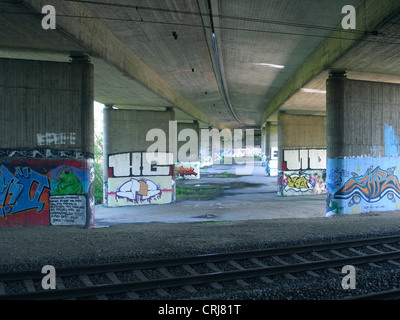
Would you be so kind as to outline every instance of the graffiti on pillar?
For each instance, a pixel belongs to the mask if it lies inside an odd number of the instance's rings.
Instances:
[[[400,182],[398,176],[400,172],[397,168],[399,158],[395,157],[375,158],[363,157],[358,158],[338,159],[330,160],[327,188],[328,189],[327,204],[327,216],[342,214],[360,213],[378,211],[392,211],[400,209]]]
[[[131,178],[129,181],[125,182],[119,187],[115,193],[117,199],[127,199],[127,201],[137,203],[137,204],[146,201],[149,203],[151,203],[153,199],[160,199],[162,195],[162,191],[158,185],[152,181],[147,179],[137,179]]]
[[[166,176],[173,175],[173,171],[174,167],[173,162],[173,157],[172,153],[160,152],[134,152],[130,153],[124,153],[109,155],[108,160],[108,176],[114,178],[122,177],[159,176]]]
[[[296,149],[294,150],[283,150],[283,159],[282,168],[284,171],[307,170],[326,170],[326,149]]]
[[[94,199],[92,195],[94,167],[92,159],[81,160],[63,159],[45,159],[39,158],[25,159],[9,157],[0,161],[0,226],[23,225],[72,225],[89,226],[94,224]]]
[[[394,173],[395,171],[395,167],[383,170],[379,167],[375,168],[371,167],[362,175],[353,174],[355,175],[345,182],[343,186],[334,194],[334,199],[349,199],[348,206],[350,207],[356,204],[359,204],[362,199],[367,202],[373,203],[379,201],[386,196],[389,200],[394,202],[396,201],[395,196],[400,199],[400,186],[398,178]]]
[[[84,225],[87,213],[94,213],[94,200],[93,181],[94,167],[93,162],[87,162],[70,161],[69,165],[63,164],[52,169],[49,174],[51,183],[50,200],[50,221],[52,225]],[[95,219],[92,215],[89,219]],[[92,225],[94,221],[89,222]]]
[[[85,195],[51,195],[50,198],[50,223],[53,225],[85,225],[85,214],[83,214],[87,209],[87,201]]]
[[[164,152],[129,152],[109,155],[108,160],[108,176],[105,200],[107,205],[112,206],[173,203],[175,195],[174,167],[172,154]]]
[[[188,163],[181,163],[177,164],[176,169],[176,175],[177,179],[199,179],[200,177],[200,164],[199,162],[193,163],[195,162],[192,162]]]
[[[326,185],[325,181],[326,179],[324,170],[315,170],[313,171],[299,172],[281,171],[278,178],[278,194],[282,196],[298,195],[315,194],[321,194],[325,193],[326,189]]]
[[[0,202],[1,208],[0,213],[0,217],[6,218],[6,214],[15,214],[29,210],[34,209],[39,213],[43,210],[45,203],[42,196],[45,189],[49,189],[50,185],[47,176],[38,173],[27,167],[17,167],[13,173],[3,165],[0,166]]]
[[[72,168],[68,167],[63,167],[58,174],[57,180],[53,181],[54,186],[54,190],[51,195],[65,195],[78,194],[82,194],[83,190],[82,184],[74,172]]]
[[[330,181],[333,185],[335,187],[339,187],[342,185],[343,181],[343,179],[345,179],[350,176],[350,172],[346,170],[342,169],[338,170],[340,169],[334,168],[336,169],[332,169],[328,175],[328,177]]]
[[[175,196],[174,181],[172,176],[152,176],[154,177],[126,178],[108,178],[107,203],[110,206],[124,206],[150,204],[164,204],[173,202]]]
[[[287,177],[287,188],[296,191],[302,192],[306,192],[312,190],[314,187],[315,183],[316,182],[312,181],[312,178],[310,174],[294,174]]]
[[[76,143],[76,133],[46,133],[44,134],[37,134],[37,144],[40,146],[45,146],[64,145],[75,145]]]

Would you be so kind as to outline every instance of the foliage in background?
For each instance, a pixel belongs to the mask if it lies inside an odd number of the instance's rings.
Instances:
[[[94,142],[94,169],[95,173],[94,182],[94,186],[95,200],[96,204],[100,204],[103,203],[103,136],[102,132],[100,133],[95,133]]]

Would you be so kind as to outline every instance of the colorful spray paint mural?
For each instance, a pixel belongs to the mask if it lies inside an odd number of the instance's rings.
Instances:
[[[278,195],[285,196],[294,196],[314,194],[326,194],[326,149],[294,149],[292,150],[283,150],[282,171],[279,172],[278,177]]]
[[[122,153],[108,156],[108,179],[105,183],[105,203],[109,206],[123,206],[149,204],[165,204],[175,202],[175,187],[173,157],[170,153],[161,153],[134,152],[132,153]]]
[[[294,196],[314,194],[324,194],[326,191],[326,177],[325,170],[311,170],[309,171],[280,171],[278,178],[278,195],[283,196]]]
[[[191,162],[189,163],[178,163],[175,168],[175,175],[177,179],[200,179],[200,162]]]
[[[46,202],[43,196],[47,194],[50,187],[48,178],[46,175],[38,173],[27,167],[17,167],[11,171],[2,163],[0,166],[0,217],[5,219],[9,215],[15,215],[19,213],[28,211],[41,212],[43,211]]]
[[[398,157],[375,158],[367,157],[358,157],[360,158],[337,159],[328,159],[328,177],[327,186],[328,190],[327,199],[327,216],[342,214],[372,212],[400,210],[400,184],[398,175],[400,174]]]
[[[308,170],[326,170],[326,149],[291,149],[289,150],[283,150],[282,171]]]
[[[26,159],[5,157],[0,160],[0,226],[50,225],[73,225],[89,227],[94,224],[94,199],[91,195],[92,181],[94,173],[93,160],[81,159],[50,159],[38,158]]]

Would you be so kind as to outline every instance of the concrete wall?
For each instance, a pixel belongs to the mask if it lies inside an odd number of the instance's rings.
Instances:
[[[395,84],[350,80],[344,77],[332,77],[327,80],[327,153],[328,158],[327,177],[327,215],[400,210],[400,186],[399,182],[400,170],[399,143],[400,125],[399,121],[400,85]]]
[[[93,132],[94,128],[93,107],[93,66],[88,62],[74,63],[62,63],[24,60],[0,59],[0,100],[2,123],[0,127],[0,226],[23,225],[76,225],[89,227],[94,224],[93,159]]]
[[[278,155],[279,153],[278,166],[279,171],[278,180],[278,194],[284,196],[291,196],[315,194],[325,193],[326,153],[326,117],[321,116],[293,115],[284,113],[280,113],[278,119]]]
[[[162,204],[174,202],[175,198],[174,160],[173,141],[170,147],[169,137],[176,137],[176,132],[169,132],[174,124],[174,111],[159,112],[151,111],[117,110],[108,107],[104,111],[104,157],[105,161],[104,180],[104,203],[109,206],[124,206],[146,204]],[[177,131],[177,128],[172,130]]]

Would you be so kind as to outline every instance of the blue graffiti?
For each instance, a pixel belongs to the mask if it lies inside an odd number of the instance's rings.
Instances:
[[[5,217],[5,214],[13,214],[32,209],[37,209],[38,212],[42,211],[45,204],[44,202],[39,200],[45,188],[51,188],[47,176],[40,174],[26,167],[25,168],[17,167],[13,175],[5,166],[0,166],[0,217]]]
[[[336,168],[334,169],[332,169],[328,175],[330,183],[329,181],[327,184],[328,188],[331,190],[335,188],[340,187],[342,184],[343,178],[350,176],[350,172],[344,169],[340,170]]]
[[[385,124],[384,135],[385,149],[385,153],[386,157],[396,157],[399,153],[399,141],[397,136],[392,126],[386,125]]]

